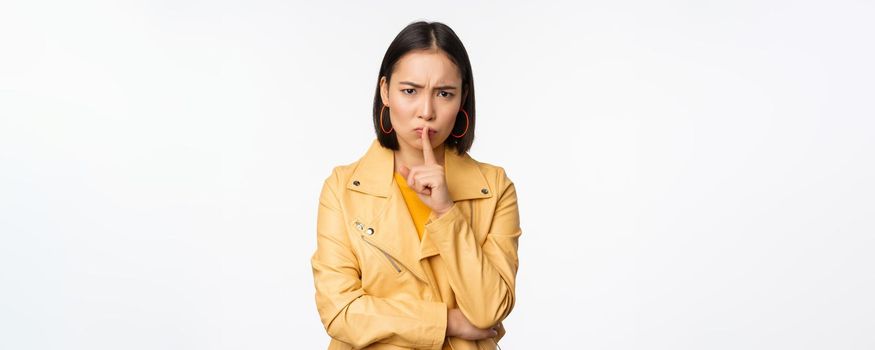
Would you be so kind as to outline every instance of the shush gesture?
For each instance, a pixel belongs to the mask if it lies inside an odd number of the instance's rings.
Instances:
[[[408,168],[404,166],[400,166],[399,173],[406,179],[407,185],[415,191],[424,204],[431,208],[432,211],[439,216],[450,210],[454,203],[451,197],[447,186],[444,167],[437,163],[436,158],[429,137],[429,130],[426,125],[421,132],[421,136],[424,164],[415,166]]]

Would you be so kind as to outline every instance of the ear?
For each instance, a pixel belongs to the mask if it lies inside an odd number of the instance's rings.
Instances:
[[[379,84],[380,86],[380,92],[383,105],[389,106],[388,105],[389,100],[388,95],[388,86],[389,84],[385,76],[381,77]]]

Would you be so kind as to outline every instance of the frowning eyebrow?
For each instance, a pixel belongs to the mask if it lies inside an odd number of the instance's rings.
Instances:
[[[446,85],[443,86],[437,86],[433,89],[449,90],[453,90],[458,88],[456,86]],[[424,86],[412,82],[406,81],[401,81],[403,82],[399,82],[399,84],[404,84],[412,86],[416,88],[424,88]]]

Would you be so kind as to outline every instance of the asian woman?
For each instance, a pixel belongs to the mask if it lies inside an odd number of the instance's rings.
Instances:
[[[389,46],[383,58],[376,85],[373,112],[375,139],[361,158],[350,164],[335,166],[321,188],[317,221],[317,246],[311,260],[315,285],[315,301],[322,322],[331,340],[327,349],[495,349],[506,332],[502,322],[514,308],[519,238],[521,234],[515,186],[502,167],[475,160],[467,153],[474,140],[475,122],[474,83],[470,61],[461,41],[450,27],[438,22],[415,22],[403,29]]]

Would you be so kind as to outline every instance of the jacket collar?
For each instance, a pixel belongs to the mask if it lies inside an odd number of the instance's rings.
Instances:
[[[347,184],[348,189],[382,197],[388,197],[392,189],[395,169],[393,150],[382,147],[377,139],[374,139],[365,155],[361,158]],[[488,189],[486,178],[479,169],[479,164],[466,153],[461,156],[448,147],[444,147],[444,168],[448,189],[454,202],[469,199],[488,198],[492,196],[493,191]]]

